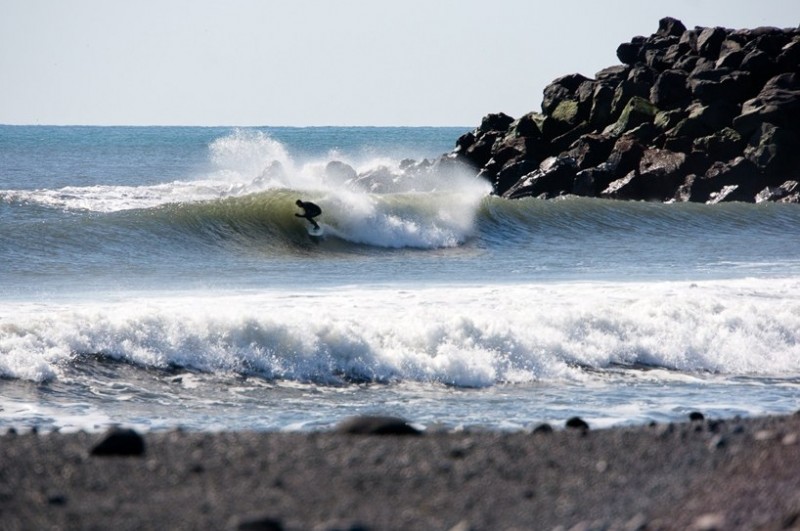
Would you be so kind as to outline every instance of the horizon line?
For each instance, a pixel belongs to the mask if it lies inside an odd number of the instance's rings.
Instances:
[[[202,125],[172,124],[98,124],[88,123],[84,124],[76,123],[8,123],[0,122],[0,126],[5,127],[114,127],[131,127],[154,128],[158,127],[171,128],[250,128],[294,128],[301,129],[305,128],[309,129],[314,128],[464,128],[471,129],[475,127],[474,125],[377,125],[372,124],[368,125],[356,125],[352,124],[346,125],[275,125],[263,124],[257,125],[227,124]]]

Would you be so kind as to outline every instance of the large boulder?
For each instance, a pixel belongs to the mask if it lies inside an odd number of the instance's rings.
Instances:
[[[713,28],[704,28],[697,37],[697,50],[698,54],[704,57],[714,59],[718,58],[722,42],[726,39],[727,33],[724,28],[717,27]]]
[[[582,170],[599,165],[607,160],[615,143],[615,139],[609,136],[600,134],[587,134],[582,136],[571,145],[567,154],[574,159],[578,168]]]
[[[550,198],[571,192],[574,178],[577,172],[577,166],[574,160],[569,157],[551,157],[542,162],[538,169],[525,176],[502,196],[510,199],[526,197],[543,197]]]
[[[585,169],[578,172],[573,179],[572,194],[580,196],[593,197],[599,196],[602,191],[605,190],[614,179],[613,174],[607,163],[603,163],[595,167]]]
[[[794,69],[796,69],[798,64],[800,64],[800,36],[795,36],[793,40],[786,44],[775,59],[776,69],[781,72],[790,72]]]
[[[741,135],[732,128],[727,127],[710,135],[695,139],[693,143],[693,151],[703,153],[715,160],[723,161],[732,160],[741,155],[745,142]]]
[[[551,82],[543,91],[542,110],[543,114],[549,115],[553,112],[560,102],[571,99],[578,101],[575,95],[581,84],[590,80],[584,76],[576,73],[558,78]]]
[[[638,59],[642,48],[646,40],[644,36],[637,36],[627,43],[623,43],[619,45],[616,51],[616,55],[621,62],[627,65],[634,65]]]
[[[516,137],[510,134],[496,144],[492,157],[484,166],[479,175],[492,183],[494,191],[497,195],[501,195],[520,178],[537,167],[540,161],[546,158],[545,151],[545,144],[537,137]]]
[[[501,112],[502,113],[495,113],[484,116],[480,125],[478,128],[478,133],[486,133],[494,131],[501,132],[505,132],[514,121],[514,119],[506,114]]]
[[[490,131],[483,134],[478,137],[462,151],[457,152],[468,163],[477,168],[483,167],[492,158],[494,143],[503,136],[501,132],[495,131]]]
[[[691,188],[690,196],[688,200],[696,202],[713,202],[734,201],[755,202],[755,196],[762,188],[759,183],[757,167],[750,161],[743,157],[739,157],[729,162],[715,162],[702,177],[694,179]]]
[[[538,139],[542,137],[542,133],[541,129],[544,118],[545,117],[538,113],[532,112],[524,115],[510,124],[508,128],[508,133],[515,136],[519,137],[534,138]]]
[[[645,98],[634,96],[627,103],[616,122],[610,125],[604,130],[604,134],[615,137],[619,137],[625,132],[633,129],[644,123],[653,121],[658,109]]]
[[[671,17],[664,17],[659,22],[659,28],[655,34],[664,37],[672,36],[681,37],[686,30],[685,26],[681,21]]]
[[[776,126],[770,123],[763,123],[759,129],[754,133],[744,151],[744,156],[754,164],[765,178],[767,186],[774,186],[790,178],[795,179],[800,178],[800,136],[793,131]]]
[[[643,182],[643,199],[650,200],[665,201],[673,197],[684,176],[684,169],[686,165],[687,155],[683,153],[660,149],[646,149],[639,164],[639,174]]]
[[[607,83],[599,83],[595,85],[589,117],[589,124],[596,129],[602,129],[609,122],[612,115],[616,88]]]
[[[612,180],[618,179],[637,169],[646,148],[630,136],[624,136],[616,142],[612,151],[607,160],[603,165],[604,170],[608,172],[609,179]]]
[[[540,162],[533,159],[523,159],[519,160],[515,160],[507,164],[502,168],[491,178],[482,171],[479,175],[489,180],[492,184],[493,190],[496,195],[502,196],[506,197],[506,192],[519,182],[524,176],[528,175],[539,168]]]
[[[749,72],[732,70],[724,67],[708,69],[701,65],[694,69],[689,78],[689,86],[693,98],[707,104],[723,100],[731,102],[741,102],[751,97],[758,91],[752,76]]]
[[[610,199],[627,200],[634,200],[639,199],[642,195],[642,185],[640,177],[637,171],[633,170],[623,177],[613,181],[603,190],[599,193],[601,197]]]
[[[639,167],[629,172],[625,176],[610,183],[600,194],[604,197],[618,199],[656,201],[664,201],[674,197],[683,177],[682,171],[686,161],[686,155],[682,153],[677,153],[666,150],[649,149],[644,151],[639,163]]]
[[[571,99],[566,99],[559,102],[549,115],[544,120],[542,131],[544,138],[551,140],[556,138],[573,129],[581,123],[581,116],[579,110],[579,102]]]
[[[755,131],[761,123],[765,122],[795,130],[800,130],[800,75],[795,72],[781,74],[770,79],[764,86],[756,97],[744,102],[741,114],[734,121],[734,127],[741,133],[746,135]]]
[[[650,91],[650,100],[658,109],[671,109],[683,106],[690,101],[691,92],[688,86],[688,76],[685,71],[677,70],[666,70],[659,75]]]
[[[800,203],[800,181],[785,181],[781,186],[775,187],[767,187],[757,194],[755,199],[756,203],[771,202],[794,203]]]
[[[637,65],[631,69],[626,80],[622,81],[615,89],[611,105],[611,113],[609,117],[614,121],[618,118],[632,97],[639,97],[645,99],[649,99],[651,90],[656,78],[657,74],[654,70],[644,65]]]

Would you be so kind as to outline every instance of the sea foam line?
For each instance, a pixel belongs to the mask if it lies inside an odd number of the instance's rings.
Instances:
[[[331,383],[347,380],[436,382],[465,387],[555,379],[582,379],[585,368],[602,369],[615,365],[647,365],[688,372],[707,371],[731,375],[800,375],[800,280],[788,279],[691,283],[497,285],[492,287],[457,286],[410,290],[387,287],[366,290],[353,288],[312,292],[271,292],[150,297],[66,304],[3,303],[0,307],[0,375],[41,382],[62,377],[76,355],[97,353],[144,367],[182,367],[207,372],[255,374],[270,378]]]

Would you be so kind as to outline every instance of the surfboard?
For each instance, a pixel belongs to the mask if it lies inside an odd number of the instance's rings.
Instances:
[[[312,226],[308,226],[307,229],[309,235],[313,238],[320,238],[324,235],[324,231],[322,227],[322,226],[316,228]]]

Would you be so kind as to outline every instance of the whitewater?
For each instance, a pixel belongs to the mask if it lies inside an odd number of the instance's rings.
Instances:
[[[691,410],[722,417],[794,412],[800,395],[800,210],[794,205],[703,205],[630,203],[580,198],[507,201],[490,195],[490,186],[468,169],[437,162],[465,128],[133,128],[0,126],[0,428],[75,431],[124,425],[146,430],[181,428],[196,430],[308,430],[326,428],[356,413],[402,415],[422,428],[522,429],[579,415],[595,427],[684,419]],[[293,202],[299,198],[320,204],[325,238],[311,240]]]

